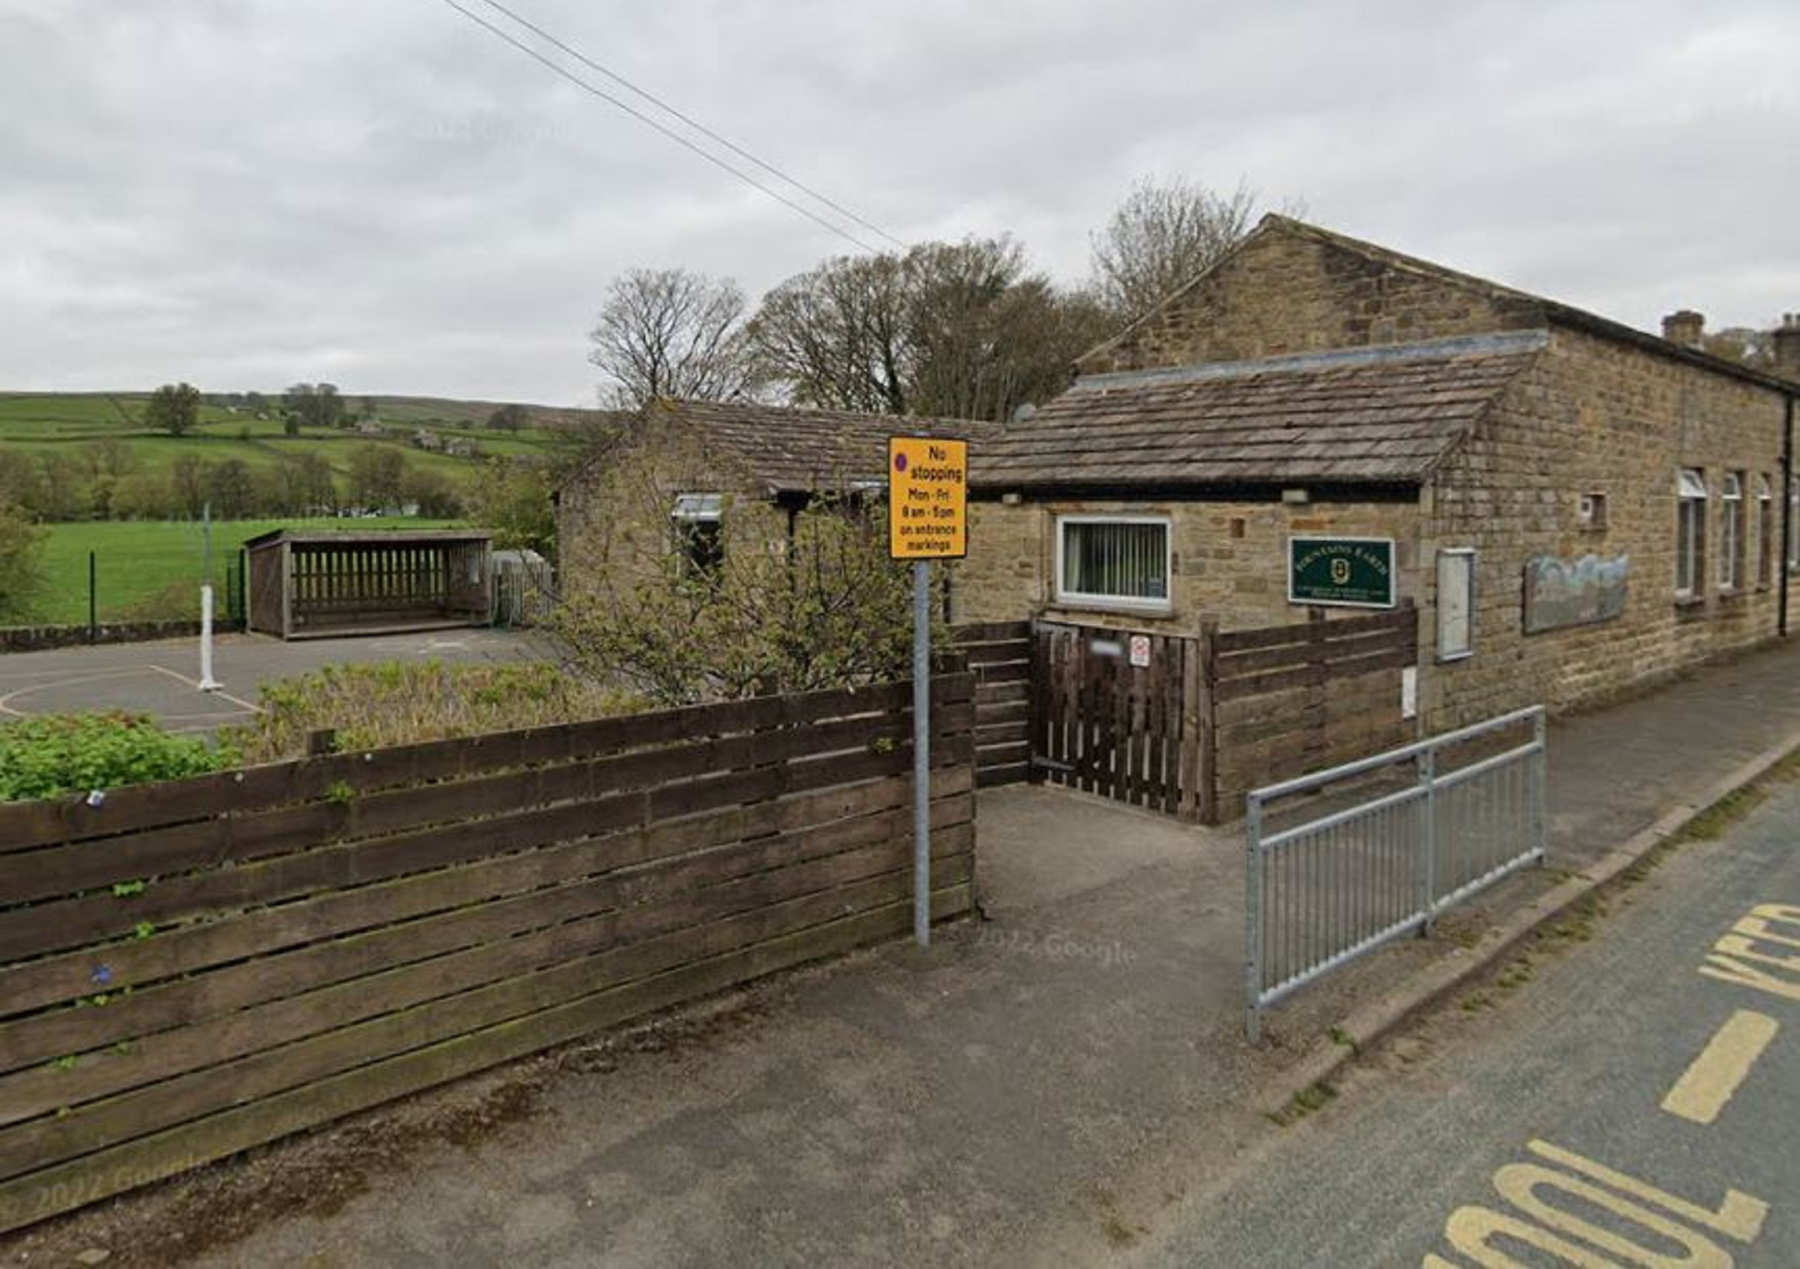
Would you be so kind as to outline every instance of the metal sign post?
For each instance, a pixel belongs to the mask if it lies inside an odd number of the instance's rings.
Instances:
[[[915,942],[921,947],[929,946],[931,884],[930,877],[930,559],[959,559],[966,555],[966,508],[967,442],[915,437],[889,437],[888,449],[890,558],[913,561],[913,616],[914,880],[913,909]]]

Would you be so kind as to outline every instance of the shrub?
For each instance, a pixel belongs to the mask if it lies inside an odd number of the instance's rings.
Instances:
[[[547,663],[459,664],[390,661],[383,663],[327,666],[309,674],[262,685],[259,700],[262,713],[251,723],[227,730],[225,739],[248,762],[278,761],[305,755],[310,732],[335,729],[340,750],[361,750],[628,713],[642,706],[638,699],[567,674],[562,667]]]
[[[237,756],[228,746],[214,745],[197,738],[168,733],[147,716],[116,712],[42,716],[0,724],[0,801],[17,801],[201,774],[233,766]]]

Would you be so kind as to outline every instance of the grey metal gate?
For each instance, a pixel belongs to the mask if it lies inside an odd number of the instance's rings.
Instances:
[[[1441,911],[1546,854],[1546,747],[1544,708],[1534,706],[1334,768],[1253,790],[1246,797],[1246,1031],[1253,1043],[1260,1038],[1262,1010],[1301,987],[1407,931],[1426,931]],[[1302,797],[1322,799],[1324,807],[1293,808]],[[1529,735],[1523,743],[1507,744],[1510,732]],[[1447,754],[1466,759],[1451,770]]]

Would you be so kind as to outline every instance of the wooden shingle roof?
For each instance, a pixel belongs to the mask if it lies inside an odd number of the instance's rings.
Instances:
[[[776,406],[750,402],[664,401],[658,402],[655,409],[715,447],[771,494],[802,493],[854,484],[886,482],[886,439],[892,435],[922,435],[967,439],[979,450],[998,429],[994,424],[968,420],[929,419],[845,411]]]
[[[1049,487],[1163,488],[1281,484],[1410,484],[1419,482],[1475,424],[1496,397],[1533,361],[1547,341],[1543,331],[1526,331],[1199,366],[1088,376],[1024,421],[1008,425],[970,451],[971,484],[992,491]]]

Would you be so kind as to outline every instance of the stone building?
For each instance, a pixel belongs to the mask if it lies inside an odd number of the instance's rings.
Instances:
[[[640,417],[620,416],[609,441],[556,494],[559,561],[565,587],[578,593],[608,568],[633,567],[649,553],[681,552],[694,567],[704,567],[726,550],[763,549],[787,541],[800,511],[823,492],[854,502],[885,491],[886,439],[897,432],[965,437],[990,434],[993,426],[739,402],[661,401],[649,406]]]
[[[1034,616],[1169,632],[1301,622],[1321,603],[1332,616],[1411,600],[1420,610],[1419,726],[1433,731],[1531,702],[1567,709],[1786,632],[1789,578],[1800,555],[1800,496],[1791,471],[1794,400],[1800,393],[1800,318],[1790,316],[1774,335],[1776,367],[1757,370],[1701,351],[1702,318],[1686,310],[1667,319],[1661,336],[1279,216],[1268,216],[1237,249],[1082,361],[1070,390],[973,448],[969,556],[956,575],[956,617],[987,621]],[[1292,564],[1308,587],[1290,595]],[[1327,566],[1316,587],[1304,569]]]

